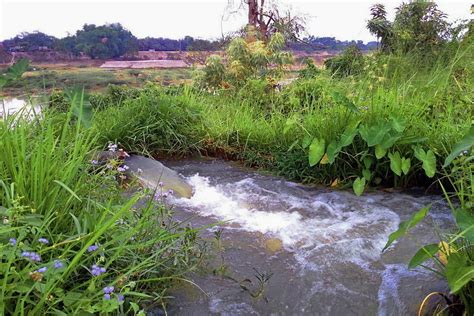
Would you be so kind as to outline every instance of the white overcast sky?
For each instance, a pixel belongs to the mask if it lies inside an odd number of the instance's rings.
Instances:
[[[222,19],[229,0],[210,0],[206,1],[194,0],[123,0],[119,1],[105,0],[0,0],[0,40],[10,38],[21,32],[41,31],[61,38],[81,28],[86,23],[99,25],[106,23],[119,22],[139,38],[149,36],[158,37],[181,38],[188,35],[198,38],[218,38],[223,33],[233,31],[245,23],[246,16],[244,12]],[[328,0],[323,1],[279,0],[286,7],[291,7],[294,12],[303,14],[308,18],[307,27],[308,34],[318,36],[333,36],[341,40],[360,39],[366,41],[374,39],[365,28],[366,22],[369,17],[369,7],[376,2],[384,3],[392,19],[394,10],[402,1]],[[449,20],[464,19],[470,18],[471,0],[443,0],[436,1],[441,9],[448,14]],[[238,4],[240,0],[233,0]]]

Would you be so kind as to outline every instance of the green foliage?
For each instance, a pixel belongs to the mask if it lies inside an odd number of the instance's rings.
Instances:
[[[0,292],[0,314],[79,314],[130,313],[145,301],[164,302],[166,290],[174,279],[182,279],[182,273],[193,265],[199,254],[195,245],[196,231],[175,224],[168,218],[169,213],[162,203],[153,202],[147,195],[140,193],[126,200],[121,193],[115,180],[123,177],[118,171],[92,165],[89,160],[92,152],[96,150],[97,134],[93,129],[83,129],[80,119],[73,120],[73,113],[60,114],[43,109],[41,120],[28,121],[13,115],[0,123],[0,214],[2,221],[0,228],[0,281],[2,285]],[[114,286],[110,299],[104,296],[104,287]],[[94,264],[105,270],[94,272]],[[141,204],[139,212],[134,208]]]
[[[94,118],[95,126],[103,142],[112,141],[117,141],[133,152],[146,153],[166,153],[180,155],[195,150],[198,139],[194,127],[200,125],[200,113],[192,107],[192,99],[188,98],[186,94],[178,96],[167,95],[163,89],[157,86],[149,85],[140,92],[137,97],[130,97],[124,100],[118,105],[114,104],[103,106],[104,110],[96,113]]]
[[[464,153],[467,153],[474,145],[474,125],[472,125],[469,131],[460,142],[455,145],[452,151],[446,158],[444,162],[443,167],[447,167],[456,157]]]
[[[74,36],[65,38],[60,40],[58,45],[64,49],[64,50],[71,51],[76,55],[82,52],[94,59],[101,59],[116,58],[135,51],[137,50],[137,40],[130,31],[124,29],[122,25],[117,23],[99,26],[85,24],[82,30],[78,30]]]
[[[408,232],[411,229],[416,226],[419,222],[425,218],[429,211],[431,207],[431,205],[429,205],[422,208],[422,209],[415,213],[406,221],[401,222],[399,226],[398,230],[390,234],[387,242],[383,249],[384,250],[386,250],[393,242],[401,237],[405,236]]]
[[[362,178],[358,177],[353,183],[353,189],[354,193],[358,196],[362,195],[363,192],[365,188],[366,182],[366,180],[363,176]]]
[[[313,59],[308,57],[304,60],[305,68],[299,71],[299,78],[305,79],[309,79],[314,78],[319,74],[321,73],[321,70],[317,68],[317,67],[314,63]]]
[[[364,66],[364,57],[360,49],[356,46],[351,46],[343,51],[343,53],[335,57],[330,58],[325,60],[324,64],[326,68],[333,74],[340,77],[343,77],[360,74]]]
[[[397,53],[406,54],[410,52],[415,52],[420,55],[429,56],[439,53],[448,40],[460,32],[455,30],[446,20],[447,15],[439,10],[435,2],[429,1],[419,0],[401,4],[397,9],[393,23],[387,19],[384,5],[380,4],[376,4],[371,7],[371,13],[372,17],[368,22],[367,27],[371,33],[375,35],[380,39],[381,45],[381,50],[386,53]]]
[[[415,147],[414,151],[415,155],[415,157],[419,159],[422,163],[422,166],[425,171],[427,176],[431,178],[435,175],[436,169],[436,158],[434,154],[431,150],[425,151],[421,148],[419,147]]]
[[[279,33],[274,33],[268,42],[259,40],[253,41],[247,41],[243,38],[235,38],[229,45],[226,52],[226,62],[225,64],[219,56],[210,56],[206,62],[206,66],[197,79],[197,84],[202,88],[215,89],[228,88],[232,86],[237,87],[242,87],[248,80],[252,79],[277,78],[282,74],[283,67],[291,62],[291,54],[283,50],[285,42],[284,37]]]
[[[8,68],[6,72],[1,74],[0,77],[0,89],[1,89],[6,85],[16,80],[18,80],[27,69],[29,65],[29,60],[27,59],[19,59],[15,64]]]
[[[320,161],[323,156],[325,152],[325,143],[324,139],[319,140],[316,138],[314,138],[311,143],[309,147],[309,153],[308,157],[310,166],[314,166],[315,165]]]
[[[435,270],[445,277],[448,283],[451,294],[462,302],[461,311],[468,315],[473,313],[474,309],[473,295],[474,291],[474,210],[474,187],[473,182],[474,167],[472,163],[474,156],[469,155],[469,150],[460,155],[459,148],[465,148],[466,141],[470,136],[470,130],[453,150],[448,157],[454,157],[446,166],[453,164],[451,171],[446,175],[454,192],[450,193],[444,189],[445,196],[451,207],[456,224],[456,229],[453,233],[441,235],[442,241],[438,244],[432,244],[424,246],[413,256],[409,263],[409,268],[414,268],[423,264],[428,260],[434,261]],[[399,229],[390,235],[384,250],[397,239],[403,236],[423,218],[427,215],[429,207],[426,207],[413,215],[411,219],[400,224]],[[451,204],[452,196],[457,197],[458,205]],[[424,151],[417,156],[428,154]],[[432,268],[427,268],[432,271]]]

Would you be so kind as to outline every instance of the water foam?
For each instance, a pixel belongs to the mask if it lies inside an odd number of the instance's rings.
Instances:
[[[223,185],[211,185],[209,178],[203,177],[197,174],[188,178],[189,183],[194,187],[195,193],[191,199],[175,199],[175,203],[203,216],[216,218],[223,221],[238,224],[242,230],[267,234],[282,240],[284,246],[289,250],[330,246],[337,250],[354,253],[354,256],[361,259],[377,259],[389,233],[398,228],[399,218],[397,214],[385,208],[372,205],[367,207],[361,206],[354,210],[349,207],[340,197],[322,194],[318,196],[298,197],[268,189],[259,185],[251,178]],[[305,256],[301,255],[300,260],[305,261]]]

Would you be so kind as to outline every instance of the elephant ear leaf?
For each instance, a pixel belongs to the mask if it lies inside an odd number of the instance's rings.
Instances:
[[[460,142],[455,145],[452,151],[446,158],[444,162],[443,167],[447,167],[455,158],[456,157],[464,151],[468,150],[474,146],[474,125],[472,125],[470,129],[466,135],[462,138]]]
[[[388,241],[387,242],[382,251],[384,251],[396,240],[401,237],[405,236],[409,230],[417,225],[421,220],[425,218],[429,211],[431,207],[431,205],[427,205],[417,212],[415,213],[406,221],[401,222],[399,226],[398,230],[389,235]]]
[[[390,167],[391,169],[396,175],[401,176],[402,172],[402,159],[399,152],[398,151],[394,153],[389,153],[388,156],[390,160]]]
[[[358,196],[362,195],[363,192],[365,188],[366,180],[364,177],[360,178],[359,176],[354,182],[353,185],[353,189],[354,193]]]
[[[408,265],[409,268],[412,269],[418,266],[427,260],[434,257],[435,255],[439,250],[439,245],[437,244],[431,244],[425,246],[418,250],[418,252],[413,256]]]
[[[324,139],[320,139],[314,138],[312,142],[309,147],[309,153],[308,158],[310,166],[314,166],[315,165],[320,161],[323,156],[325,152],[325,141]]]
[[[416,158],[419,159],[422,163],[422,167],[425,171],[426,175],[431,178],[435,175],[436,171],[436,158],[434,154],[431,150],[426,151],[426,152],[420,147],[415,147],[414,152]]]

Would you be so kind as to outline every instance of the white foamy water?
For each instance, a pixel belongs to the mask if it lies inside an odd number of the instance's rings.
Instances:
[[[241,230],[263,233],[280,239],[288,250],[301,249],[297,253],[297,260],[311,268],[312,257],[315,251],[325,252],[330,247],[331,256],[334,260],[334,252],[340,251],[346,253],[346,259],[355,261],[376,260],[379,256],[389,234],[397,228],[400,220],[398,215],[386,208],[368,203],[368,207],[363,204],[355,209],[329,195],[322,194],[317,196],[299,197],[280,193],[261,187],[251,178],[223,185],[211,185],[209,179],[195,174],[187,179],[194,188],[195,192],[191,199],[176,199],[175,203],[202,216],[211,217],[234,224],[238,224]]]

